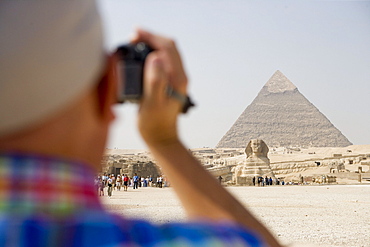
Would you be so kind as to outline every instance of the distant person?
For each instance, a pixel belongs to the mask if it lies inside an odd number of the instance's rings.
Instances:
[[[105,183],[100,177],[99,179],[99,196],[104,196],[104,191]]]
[[[104,175],[102,176],[102,180],[104,184],[105,187],[107,182],[108,177],[104,172]]]
[[[133,189],[138,189],[139,179],[139,175],[138,177],[136,172],[133,177]]]
[[[124,191],[128,191],[127,190],[129,183],[129,177],[127,175],[123,175],[123,183]]]
[[[107,193],[109,198],[112,196],[113,186],[113,181],[112,177],[109,177],[107,181],[107,187],[108,185],[107,189]]]
[[[157,178],[157,187],[162,188],[163,184],[163,179],[162,175],[159,175]]]
[[[280,246],[275,238],[250,212],[213,178],[182,144],[177,131],[177,119],[186,102],[188,81],[175,43],[170,39],[137,29],[132,42],[145,42],[155,50],[147,57],[144,69],[144,89],[138,112],[138,127],[141,135],[154,158],[169,179],[189,218],[188,222],[179,222],[154,225],[147,219],[136,220],[111,214],[104,209],[95,190],[94,177],[101,169],[101,161],[105,148],[110,126],[115,118],[113,107],[117,100],[119,76],[116,70],[119,66],[118,53],[111,54],[104,50],[102,25],[99,16],[96,2],[91,0],[56,1],[44,0],[6,0],[0,2],[0,164],[1,168],[0,177],[1,206],[0,211],[0,246],[87,246],[92,247],[115,246]],[[176,91],[178,98],[170,97],[166,91],[169,85]]]
[[[112,182],[111,180],[113,190],[117,189],[116,188],[116,179],[114,174],[112,174],[110,178],[111,178]]]
[[[144,177],[141,177],[140,175],[139,180],[139,187],[144,187]]]
[[[253,186],[255,186],[255,182],[256,180],[255,175],[252,179]]]
[[[222,184],[222,180],[223,178],[224,177],[220,176],[218,178],[220,184]]]
[[[122,183],[122,179],[120,174],[117,175],[116,183],[116,187],[119,192],[121,189]]]

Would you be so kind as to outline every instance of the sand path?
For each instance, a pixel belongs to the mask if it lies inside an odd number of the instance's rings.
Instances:
[[[291,246],[320,246],[337,247],[361,246],[365,247],[370,246],[370,185],[324,185],[320,186],[281,186],[259,187],[228,187],[227,189],[232,193],[245,205],[275,234],[282,243]],[[102,197],[102,201],[106,208],[111,212],[132,217],[145,218],[155,223],[160,223],[172,221],[186,221],[186,215],[172,188],[140,188],[136,190],[129,188],[128,192],[114,191],[112,198]]]

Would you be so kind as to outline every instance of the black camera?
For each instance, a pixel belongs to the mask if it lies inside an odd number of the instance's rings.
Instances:
[[[140,101],[143,91],[143,78],[144,76],[143,71],[146,58],[149,53],[153,51],[151,47],[146,44],[141,42],[136,44],[128,44],[120,46],[117,50],[118,58],[117,70],[118,78],[118,95],[117,100],[119,103],[130,102],[137,103]],[[173,87],[168,86],[166,92],[168,96],[173,98],[179,101],[182,105],[182,113],[186,113],[190,107],[193,107],[194,105],[189,96],[180,94],[172,88]]]
[[[118,92],[118,102],[122,103],[126,101],[137,103],[140,99],[142,95],[143,89],[143,72],[146,56],[154,50],[146,44],[141,42],[136,44],[128,44],[118,47],[117,52],[119,58],[117,71],[119,79]]]

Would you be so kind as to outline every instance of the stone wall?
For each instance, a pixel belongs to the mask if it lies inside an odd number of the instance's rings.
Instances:
[[[317,164],[312,161],[310,162],[286,162],[270,164],[272,170],[275,174],[276,175],[292,173],[296,173],[300,172],[313,168],[317,167]]]
[[[155,178],[159,175],[161,175],[161,171],[159,167],[154,163],[150,157],[142,155],[104,155],[102,162],[102,173],[113,174],[115,175],[120,174],[125,174],[129,176],[129,177],[133,177],[136,172],[138,176],[145,177],[151,176]]]
[[[320,159],[312,159],[300,161],[284,162],[275,162],[270,164],[273,171],[276,175],[283,174],[296,173],[305,171],[309,169],[315,168],[319,166],[323,167],[328,167],[328,173],[333,172],[338,172],[345,171],[345,165],[355,164],[366,165],[368,161],[367,159],[367,155],[347,155],[345,156],[339,156],[331,157]]]
[[[135,163],[126,164],[118,163],[117,163],[113,166],[116,168],[121,168],[120,171],[121,174],[126,174],[130,177],[133,177],[136,172],[138,176],[143,177],[150,177],[156,178],[159,174],[160,176],[160,170],[155,163],[151,162],[137,162]]]

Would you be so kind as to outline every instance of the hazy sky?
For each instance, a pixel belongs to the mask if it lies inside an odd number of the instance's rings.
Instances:
[[[301,93],[313,104],[354,144],[370,144],[370,1],[295,1],[199,0],[99,0],[105,27],[107,48],[111,50],[120,44],[127,41],[137,26],[174,38],[182,55],[190,81],[190,93],[198,106],[180,118],[180,134],[188,148],[207,147],[214,147],[258,93],[275,71],[279,70],[293,82]],[[116,106],[117,119],[112,129],[107,148],[131,149],[146,148],[140,138],[135,127],[137,106],[128,104]]]

